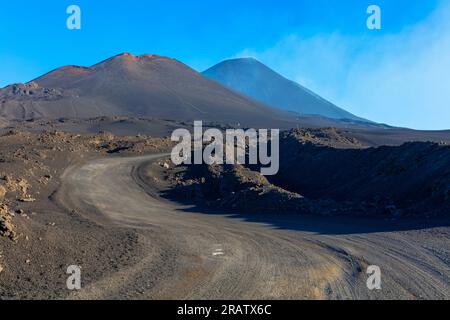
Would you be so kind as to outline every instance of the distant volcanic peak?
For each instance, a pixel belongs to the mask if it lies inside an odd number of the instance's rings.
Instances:
[[[147,65],[154,64],[158,64],[163,65],[167,67],[171,66],[176,68],[183,69],[196,77],[201,77],[203,76],[189,66],[173,58],[169,57],[153,54],[134,55],[126,52],[115,56],[100,63],[94,66],[94,67],[106,65],[110,64],[113,65],[117,65],[123,68],[130,69],[130,70],[141,66],[145,67]]]
[[[250,65],[250,64],[254,65],[256,64],[263,65],[260,61],[255,58],[251,57],[243,57],[239,58],[234,58],[225,60],[218,64],[216,67],[220,65],[233,65],[246,64]],[[214,68],[213,66],[211,69]]]
[[[268,73],[266,72],[273,73],[272,76],[277,73],[265,65],[255,58],[251,57],[243,57],[241,58],[236,58],[225,60],[210,68],[204,71],[203,74],[209,77],[215,78],[225,76],[229,77],[245,73],[245,74],[254,76],[259,75],[263,72]],[[277,74],[278,77],[282,77],[281,75]],[[221,83],[220,79],[214,79],[219,81]]]
[[[259,62],[256,58],[252,57],[248,56],[250,57],[240,57],[227,59],[222,62],[222,63],[233,62],[239,61],[244,62]]]
[[[162,60],[171,61],[173,62],[177,60],[170,58],[167,57],[154,54],[135,55],[128,52],[124,52],[104,61],[104,62],[112,60],[116,60],[134,62],[147,62],[157,60]]]
[[[118,55],[114,56],[111,58],[106,60],[106,61],[111,60],[120,60],[134,62],[139,60],[139,57],[130,53],[126,52]]]
[[[236,58],[227,60],[225,61],[231,62],[235,61],[251,63],[261,63],[260,61],[253,57],[239,57],[241,58]]]
[[[137,56],[133,54],[128,52],[124,52],[122,53],[121,53],[111,58],[117,57],[130,58],[134,57],[133,58]]]
[[[160,59],[170,61],[176,61],[175,59],[167,57],[154,54],[144,54],[138,57],[141,59],[153,59],[151,60]]]
[[[316,115],[327,118],[340,120],[345,119],[367,122],[367,120],[358,117],[340,108],[297,83],[286,78],[269,67],[253,58],[238,58],[224,61],[214,66],[203,72],[205,76],[220,83],[225,86],[256,100],[283,110],[292,111],[304,115]]]
[[[98,63],[92,66],[91,69],[95,71],[106,70],[125,70],[128,72],[136,72],[142,67],[156,63],[173,63],[177,62],[176,60],[169,58],[152,54],[136,55],[126,52],[114,56]]]

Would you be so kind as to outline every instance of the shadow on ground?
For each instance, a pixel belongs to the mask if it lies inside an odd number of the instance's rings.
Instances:
[[[177,210],[181,212],[198,213],[211,215],[224,216],[231,219],[236,219],[247,222],[263,224],[275,229],[307,232],[324,235],[348,235],[389,232],[409,231],[420,230],[450,226],[450,217],[437,217],[423,218],[409,217],[397,218],[378,216],[374,217],[342,216],[322,216],[306,215],[298,213],[287,213],[279,214],[271,213],[233,212],[225,209],[221,210],[208,208],[203,206],[181,203],[185,207]]]

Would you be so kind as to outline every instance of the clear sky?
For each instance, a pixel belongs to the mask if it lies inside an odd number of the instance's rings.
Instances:
[[[279,1],[249,0],[156,1],[150,0],[109,1],[103,0],[81,0],[0,1],[0,87],[15,82],[25,82],[62,65],[72,64],[89,66],[118,53],[129,52],[136,54],[153,53],[176,58],[201,71],[224,59],[242,56],[253,56],[289,78],[297,81],[349,111],[372,120],[417,128],[437,129],[450,128],[450,56],[450,6],[447,0],[347,0],[333,1],[325,0],[283,0]],[[369,31],[366,26],[366,9],[371,4],[378,4],[382,10],[382,31]],[[82,13],[82,30],[68,30],[66,26],[66,8],[73,4],[80,6]]]

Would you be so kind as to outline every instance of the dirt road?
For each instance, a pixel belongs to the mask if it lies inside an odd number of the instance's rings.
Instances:
[[[148,253],[132,266],[104,276],[101,280],[89,284],[76,294],[73,298],[119,298],[220,299],[224,298],[237,299],[392,299],[397,298],[412,299],[423,298],[450,299],[450,224],[445,222],[409,222],[308,217],[298,216],[268,216],[222,215],[202,213],[159,198],[139,176],[138,167],[162,155],[141,157],[105,159],[93,161],[81,167],[72,167],[64,175],[60,192],[64,205],[99,223],[142,230],[152,235],[148,243]],[[382,290],[369,291],[366,285],[368,264],[380,266],[382,274]]]

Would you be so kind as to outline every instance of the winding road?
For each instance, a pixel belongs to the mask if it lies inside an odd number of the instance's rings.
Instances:
[[[139,168],[164,155],[153,155],[131,158],[112,158],[95,160],[81,166],[69,168],[64,175],[61,189],[65,207],[74,208],[93,221],[105,220],[116,227],[146,230],[153,235],[148,242],[148,252],[134,265],[118,271],[90,284],[77,294],[79,298],[121,298],[140,287],[141,298],[156,299],[415,299],[450,299],[450,228],[445,223],[422,228],[411,226],[401,227],[398,222],[295,216],[255,216],[206,214],[161,198],[141,178]],[[369,265],[378,265],[381,270],[382,290],[369,290],[366,285],[367,277],[366,270]]]

